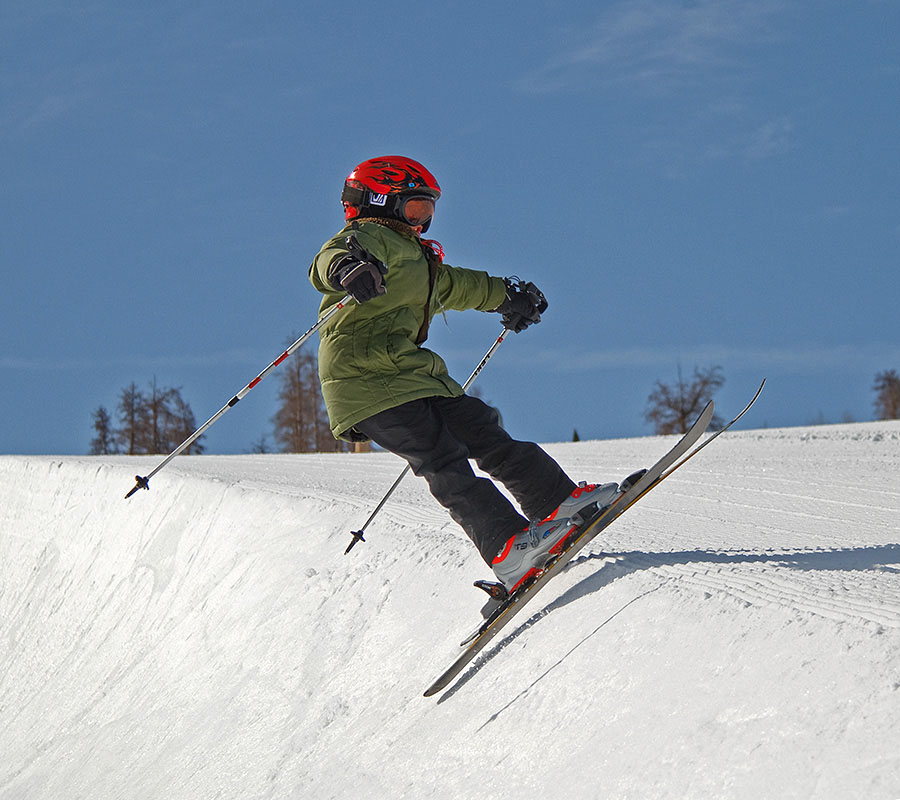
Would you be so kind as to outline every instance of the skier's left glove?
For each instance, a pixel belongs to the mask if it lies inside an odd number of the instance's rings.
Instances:
[[[540,322],[542,313],[547,310],[548,304],[546,298],[534,283],[527,283],[517,278],[505,278],[507,293],[506,299],[495,311],[501,314],[504,327],[517,333],[523,331],[529,326]]]
[[[329,282],[337,290],[345,290],[359,303],[366,302],[386,293],[383,277],[388,271],[386,266],[360,246],[355,237],[351,235],[346,241],[350,253],[336,259],[328,271]]]

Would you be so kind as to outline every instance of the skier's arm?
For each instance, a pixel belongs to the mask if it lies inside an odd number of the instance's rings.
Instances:
[[[506,287],[503,279],[491,276],[485,272],[446,265],[442,265],[437,279],[436,294],[441,308],[449,310],[461,310],[473,309],[481,311],[492,311],[502,304],[506,297]]]
[[[534,283],[519,280],[495,278],[474,270],[444,266],[439,281],[439,294],[443,308],[457,310],[474,309],[484,311],[495,311],[501,313],[503,326],[518,333],[533,324],[540,322],[542,313],[547,309],[548,304],[543,294]]]

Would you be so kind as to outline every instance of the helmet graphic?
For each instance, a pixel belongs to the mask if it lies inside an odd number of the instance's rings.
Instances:
[[[421,226],[423,232],[427,230],[434,212],[434,204],[442,193],[434,176],[421,164],[409,158],[401,156],[385,156],[367,160],[358,165],[347,177],[341,198],[345,211],[345,219],[349,220],[361,216],[395,219],[413,226]]]

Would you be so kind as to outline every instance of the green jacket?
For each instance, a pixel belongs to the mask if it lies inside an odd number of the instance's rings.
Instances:
[[[387,265],[386,294],[361,304],[351,303],[332,318],[320,331],[318,369],[331,429],[336,438],[360,440],[359,434],[351,430],[355,424],[375,414],[413,400],[434,396],[451,397],[463,394],[461,386],[449,376],[444,360],[422,346],[431,318],[441,311],[473,309],[488,311],[495,309],[505,300],[505,282],[486,273],[442,264],[437,258],[428,259],[418,238],[372,221],[352,222],[323,246],[310,267],[309,278],[314,287],[324,294],[319,313],[325,312],[346,294],[331,287],[326,274],[335,259],[347,253],[346,238],[353,233],[362,248]]]

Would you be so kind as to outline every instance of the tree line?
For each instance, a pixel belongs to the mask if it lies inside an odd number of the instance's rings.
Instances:
[[[121,390],[115,411],[116,420],[103,405],[93,412],[94,437],[91,442],[91,454],[165,454],[171,452],[196,430],[197,424],[190,406],[182,397],[180,388],[159,387],[154,378],[145,391],[133,383]],[[279,453],[315,452],[347,452],[353,447],[347,443],[335,440],[330,431],[318,377],[316,355],[311,351],[301,350],[282,366],[277,410],[272,419],[272,433]],[[658,435],[684,433],[725,382],[721,366],[694,369],[692,376],[684,376],[679,365],[676,382],[670,383],[657,381],[648,399],[644,417]],[[900,419],[900,375],[893,369],[877,373],[873,385],[875,418],[879,420]],[[200,454],[204,452],[201,436],[185,450],[185,454]],[[253,447],[253,452],[267,452],[266,437],[262,436]],[[711,424],[712,430],[723,423],[717,414]]]
[[[196,420],[189,404],[184,400],[180,388],[160,387],[154,378],[145,390],[132,383],[121,390],[113,414],[102,405],[93,412],[94,437],[90,446],[90,454],[167,454],[173,451],[198,428]],[[272,419],[272,434],[278,451],[284,453],[315,452],[342,452],[354,448],[349,443],[335,440],[331,432],[318,378],[317,359],[313,352],[302,349],[281,366],[277,410]],[[204,452],[203,435],[185,449],[184,454],[200,454]],[[253,452],[268,452],[269,448],[264,434],[252,447]]]

